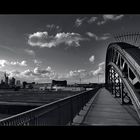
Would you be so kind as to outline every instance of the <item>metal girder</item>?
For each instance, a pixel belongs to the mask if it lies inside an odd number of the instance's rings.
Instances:
[[[108,80],[109,90],[115,98],[119,98],[121,99],[121,103],[124,104],[132,104],[131,98],[129,96],[126,89],[125,88],[123,83],[120,77],[116,71],[111,67],[108,72]]]
[[[115,71],[113,67],[112,67],[106,68],[107,72],[106,70],[107,76],[107,82],[106,80],[108,88],[112,94],[112,96],[113,94],[115,98],[121,98],[122,105],[123,104],[132,104],[132,102],[129,96],[128,95],[127,91],[125,90],[124,85],[122,82],[121,78],[117,72]],[[107,63],[111,61],[117,65],[117,63],[116,63],[118,59],[118,57],[120,57],[119,53],[116,51],[115,50],[113,51],[113,48],[110,48],[112,49],[107,51],[109,51],[108,54],[106,62]],[[114,52],[114,53],[115,54],[111,54],[111,52]],[[118,67],[120,68],[120,64]],[[107,65],[105,66],[107,67]]]
[[[136,46],[131,46],[130,44],[123,42],[117,43],[119,42],[114,42],[109,45],[107,50],[106,61],[105,70],[106,68],[105,77],[106,85],[113,96],[120,99],[122,104],[133,104],[134,107],[140,119],[140,91],[140,75],[138,70],[136,70],[136,68],[139,69],[140,66],[136,64],[134,59],[131,59],[131,56],[127,55],[127,53],[125,50]],[[117,73],[118,73],[119,77],[116,75],[114,74]],[[136,65],[133,65],[134,64]]]

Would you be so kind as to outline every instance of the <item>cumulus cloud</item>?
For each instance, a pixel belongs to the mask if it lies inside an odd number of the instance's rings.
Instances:
[[[122,18],[123,17],[125,16],[123,15],[103,15],[104,20],[117,20]]]
[[[93,17],[90,18],[87,22],[90,24],[95,22],[98,18],[93,16]]]
[[[90,32],[86,32],[86,36],[87,35],[92,38],[93,38],[97,41],[106,40],[110,38],[112,36],[108,33],[101,35],[103,36],[98,36],[95,34]]]
[[[38,47],[43,48],[45,47],[50,48],[55,47],[63,43],[69,46],[73,46],[77,47],[81,45],[80,44],[79,42],[83,40],[85,40],[85,38],[81,37],[81,35],[77,33],[57,33],[54,37],[53,35],[49,35],[48,32],[37,32],[29,35],[28,44],[32,46],[40,46]]]
[[[79,76],[77,77],[82,76],[85,74],[86,70],[82,69],[78,70],[70,71],[69,74],[71,77],[76,77]]]
[[[97,25],[101,25],[106,23],[108,21],[116,21],[123,18],[125,16],[123,15],[115,15],[111,14],[107,14],[102,16],[103,18],[103,20],[102,21],[98,21],[97,24]]]
[[[101,62],[103,63],[99,63],[98,67],[99,68],[90,72],[94,75],[103,74],[104,74],[105,70],[105,62]]]
[[[27,66],[27,62],[24,60],[20,62],[16,61],[14,61],[8,62],[8,65],[16,65],[23,66]]]
[[[10,61],[2,59],[1,61],[0,59],[0,68],[7,66],[11,66],[14,65],[12,66],[16,65],[23,66],[27,66],[27,62],[24,60],[20,62],[16,61]]]
[[[93,54],[89,59],[90,62],[93,63],[94,63],[95,57]]]
[[[87,17],[81,18],[77,18],[75,22],[75,26],[78,27],[80,27],[83,23],[84,22],[88,23],[89,24],[96,23],[98,25],[102,25],[109,21],[116,21],[121,19],[125,16],[123,14],[119,15],[109,14],[105,14],[101,16],[101,21],[99,17],[93,16],[89,18]]]
[[[95,22],[95,20],[96,22],[98,18],[94,16],[93,16],[89,18],[87,17],[81,18],[77,18],[75,22],[75,26],[78,27],[79,27],[85,22],[90,24]]]
[[[15,70],[12,70],[14,71],[11,71],[7,74],[9,74],[9,77],[19,77],[21,73],[19,71]]]
[[[34,65],[35,63],[38,67],[39,66],[42,64],[42,61],[36,59],[32,61],[34,61]]]
[[[57,73],[56,75],[56,78],[61,79],[73,79],[74,78],[75,79],[84,78],[87,72],[85,69],[81,69],[77,70],[72,70],[68,72],[70,73],[60,74]]]
[[[77,18],[75,22],[75,26],[78,27],[82,25],[84,21],[84,20],[88,19],[85,17],[83,18]]]
[[[33,50],[29,49],[25,49],[25,52],[30,55],[35,55],[35,52]]]
[[[29,80],[30,79],[37,80],[38,78],[38,80],[42,79],[46,79],[46,80],[50,79],[55,78],[56,74],[51,68],[49,65],[48,67],[43,69],[44,68],[36,67],[32,70],[28,69],[24,71],[21,72],[16,70],[12,71],[9,72],[9,76],[12,77],[22,78],[25,79]]]
[[[96,36],[96,35],[90,32],[86,32],[86,33],[89,37],[93,37]]]
[[[33,71],[32,71],[29,69],[26,70],[20,73],[20,76],[30,76],[34,75]]]
[[[41,69],[38,67],[36,67],[33,71],[33,72],[35,75],[38,74],[40,75],[45,74],[51,73],[52,71],[50,66],[49,66],[45,69]]]
[[[0,60],[0,68],[3,67],[8,64],[8,61],[6,60]]]

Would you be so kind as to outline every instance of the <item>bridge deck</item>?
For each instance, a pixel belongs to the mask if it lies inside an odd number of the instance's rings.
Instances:
[[[93,102],[90,107],[90,109],[85,118],[82,124],[80,125],[140,125],[139,121],[130,113],[135,113],[131,111],[130,112],[126,109],[125,105],[121,105],[104,87],[103,89],[101,89]]]

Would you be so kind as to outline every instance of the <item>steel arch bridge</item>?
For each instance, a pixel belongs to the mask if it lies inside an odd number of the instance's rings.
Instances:
[[[74,118],[79,115],[81,121],[81,116],[80,111],[86,112],[84,111],[87,110],[87,114],[83,118],[81,124],[88,125],[95,124],[99,124],[102,122],[107,124],[131,124],[140,125],[140,49],[133,45],[123,42],[116,42],[109,44],[106,54],[105,73],[105,84],[106,90],[103,84],[94,85],[92,90],[83,91],[75,95],[46,104],[38,107],[0,120],[0,126],[9,126],[28,125],[32,126],[47,125],[74,125]],[[121,106],[128,105],[128,107],[133,105],[136,111],[135,112],[138,118],[137,121]],[[118,104],[118,99],[120,100],[122,105]],[[117,101],[113,98],[117,98]],[[89,107],[90,111],[87,108]]]
[[[116,42],[109,44],[106,55],[105,74],[105,81],[106,87],[116,98],[120,98],[122,104],[133,104],[136,111],[140,119],[140,48],[137,47],[133,45],[123,42]]]

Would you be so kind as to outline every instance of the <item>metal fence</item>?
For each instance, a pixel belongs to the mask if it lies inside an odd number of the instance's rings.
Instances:
[[[92,90],[83,92],[76,95],[70,96],[72,97],[67,97],[63,99],[47,104],[30,110],[13,116],[9,117],[5,119],[0,120],[0,126],[40,126],[60,126],[67,125],[67,124],[71,125],[74,118],[80,111],[85,105],[96,93],[99,89],[101,87],[97,87]]]

